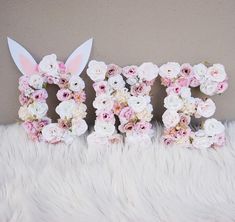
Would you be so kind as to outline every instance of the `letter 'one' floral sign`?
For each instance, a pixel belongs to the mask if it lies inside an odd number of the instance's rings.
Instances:
[[[193,66],[187,63],[181,65],[175,62],[169,62],[159,67],[151,62],[145,62],[139,66],[133,65],[122,67],[115,64],[106,64],[100,61],[92,60],[88,64],[87,74],[91,78],[96,95],[93,104],[96,114],[96,118],[93,132],[88,135],[87,140],[90,145],[98,144],[106,146],[113,144],[122,144],[124,139],[126,144],[137,144],[150,145],[154,132],[151,122],[153,107],[151,103],[151,89],[157,77],[160,76],[162,85],[166,88],[167,95],[164,100],[165,111],[162,117],[164,128],[162,139],[166,145],[179,144],[186,147],[201,148],[215,148],[223,146],[225,142],[225,127],[221,122],[212,117],[217,107],[211,98],[200,99],[192,96],[191,89],[197,87],[207,96],[222,94],[228,87],[228,79],[223,64],[214,64],[208,67],[201,63]],[[76,136],[80,136],[86,132],[88,127],[84,119],[87,113],[85,88],[85,84],[80,76],[88,61],[92,44],[92,39],[88,40],[74,51],[69,57],[65,63],[58,61],[55,54],[47,55],[37,64],[28,51],[12,39],[8,38],[10,52],[15,63],[23,75],[19,78],[20,102],[19,117],[23,121],[22,125],[31,139],[35,141],[44,141],[53,144],[63,142],[70,144]],[[46,100],[48,96],[46,89],[47,84],[55,84],[59,86],[57,97],[60,102],[56,109],[56,111],[60,117],[57,123],[53,123],[47,115],[48,107]],[[189,126],[192,118],[207,118],[198,130],[194,130]]]

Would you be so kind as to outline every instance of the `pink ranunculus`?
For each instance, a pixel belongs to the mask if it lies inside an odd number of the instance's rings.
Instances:
[[[37,90],[32,93],[32,96],[33,100],[40,102],[41,102],[45,101],[48,97],[48,94],[46,90],[44,89],[40,89],[42,90]]]
[[[62,62],[58,62],[59,69],[61,74],[65,74],[66,72],[66,67],[64,63]]]
[[[180,114],[180,125],[184,125],[185,126],[189,125],[191,119],[190,116],[184,114]]]
[[[180,93],[181,89],[181,87],[179,86],[175,86],[177,85],[169,87],[166,89],[167,95],[176,94],[178,95]]]
[[[19,101],[21,105],[24,105],[29,103],[30,99],[23,94],[21,93],[19,97]]]
[[[163,78],[162,76],[161,80],[161,84],[167,87],[171,86],[172,84],[172,80],[168,78]]]
[[[151,87],[146,85],[145,83],[138,83],[132,86],[131,87],[131,94],[134,96],[141,96],[148,95],[150,93],[151,89]]]
[[[199,80],[197,78],[193,77],[192,78],[190,81],[190,86],[193,87],[198,87],[200,84]]]
[[[108,111],[104,110],[98,110],[96,111],[97,117],[98,120],[103,121],[114,124],[115,122],[115,118],[113,112],[109,110]]]
[[[31,133],[32,132],[34,127],[33,128],[33,124],[32,121],[26,121],[22,123],[23,128],[24,128],[27,133]]]
[[[189,77],[189,76],[193,75],[193,70],[192,66],[188,63],[185,63],[181,65],[181,74],[185,77]]]
[[[185,77],[187,78],[182,77],[177,80],[177,84],[182,87],[188,87],[190,83],[190,78]]]
[[[223,82],[218,83],[217,89],[217,93],[221,94],[222,93],[226,91],[228,87],[228,82],[227,81],[223,81]]]
[[[226,136],[225,138],[225,133],[221,133],[223,134],[215,135],[213,139],[213,143],[214,147],[221,147],[225,144]]]
[[[134,127],[134,131],[138,134],[144,134],[149,133],[150,129],[151,129],[152,125],[151,123],[143,121],[139,121],[141,122],[137,122]]]
[[[138,67],[133,65],[134,66],[128,66],[124,67],[122,71],[123,75],[127,78],[132,78],[137,76],[137,71]]]
[[[107,67],[107,74],[110,78],[111,76],[120,75],[122,72],[122,68],[115,64],[109,64]]]
[[[100,82],[95,82],[93,85],[93,87],[96,93],[96,95],[105,94],[109,91],[108,84],[106,81],[98,81]]]
[[[118,130],[119,128],[120,132],[124,133],[128,133],[133,131],[134,127],[134,123],[132,122],[126,122],[128,123],[119,125]]]
[[[120,111],[119,116],[119,118],[122,124],[123,123],[127,123],[134,115],[134,111],[129,107],[125,107]]]
[[[71,99],[72,95],[72,92],[68,89],[60,89],[57,93],[56,95],[59,101],[63,101]]]

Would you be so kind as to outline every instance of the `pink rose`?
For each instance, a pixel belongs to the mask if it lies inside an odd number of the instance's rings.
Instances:
[[[138,83],[132,86],[131,87],[131,93],[133,96],[137,96],[142,95],[140,96],[148,95],[150,93],[151,89],[151,87],[146,85],[145,83]]]
[[[115,120],[114,115],[112,111],[101,110],[97,110],[96,115],[97,113],[97,118],[98,120],[108,122],[114,124],[115,122]]]
[[[34,129],[32,121],[26,121],[22,123],[23,128],[24,128],[27,133],[31,133],[33,130]]]
[[[193,74],[193,70],[192,66],[188,63],[184,63],[186,64],[182,64],[181,67],[181,73],[184,77],[188,77],[192,75]]]
[[[163,78],[162,76],[161,80],[161,84],[167,87],[168,87],[172,84],[172,80],[168,78]]]
[[[190,83],[190,79],[189,78],[185,78],[181,77],[182,78],[177,79],[177,84],[181,87],[188,87]]]
[[[123,68],[122,72],[125,77],[128,78],[136,77],[137,75],[137,68],[139,67],[135,66],[127,66]]]
[[[181,87],[179,86],[173,86],[169,87],[166,89],[167,95],[176,94],[178,95],[180,93],[181,89]]]
[[[213,145],[216,147],[222,147],[225,143],[226,138],[225,137],[225,133],[221,133],[223,134],[215,135],[213,139],[214,141],[213,140]]]
[[[108,83],[105,81],[98,81],[100,82],[95,82],[93,85],[93,87],[96,93],[96,95],[105,94],[107,93],[109,89],[108,87]]]
[[[119,128],[120,132],[125,133],[132,132],[132,131],[134,128],[134,123],[132,122],[127,122],[129,123],[119,125],[118,130]]]
[[[65,74],[66,72],[66,67],[64,63],[63,62],[59,62],[58,64],[59,68],[60,71],[58,71],[62,74]]]
[[[24,105],[29,103],[30,99],[23,94],[21,93],[19,97],[19,101],[21,105]]]
[[[68,89],[60,89],[57,93],[56,95],[59,101],[63,101],[71,99],[72,95],[72,92]]]
[[[221,94],[222,93],[226,91],[228,87],[228,82],[227,81],[223,81],[223,82],[218,83],[217,88],[217,93]]]
[[[151,123],[142,121],[138,122],[137,122],[134,127],[134,131],[138,134],[145,134],[149,133],[150,130],[152,126]]]
[[[117,75],[120,75],[122,72],[122,68],[114,64],[109,64],[107,67],[107,74],[109,77]]]
[[[19,79],[19,87],[18,87],[20,91],[24,91],[25,89],[29,88],[29,77],[24,75],[25,76],[21,76]]]
[[[123,108],[119,114],[119,118],[121,123],[125,123],[129,121],[130,121],[130,119],[134,116],[134,112],[130,107],[127,107]]]
[[[192,77],[191,81],[190,79],[190,86],[193,87],[198,87],[200,85],[200,81],[195,77]]]
[[[32,93],[32,96],[33,100],[40,102],[44,102],[48,97],[48,94],[46,90],[44,89],[40,89],[42,90],[37,90]]]

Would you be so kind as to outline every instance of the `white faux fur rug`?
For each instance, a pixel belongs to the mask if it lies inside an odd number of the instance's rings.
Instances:
[[[49,145],[29,142],[22,128],[16,124],[0,128],[1,139],[0,156],[0,222],[105,222],[156,222],[160,221],[167,222],[200,222],[211,221],[222,222],[235,221],[235,123],[230,123],[226,125],[227,137],[227,146],[218,150],[209,149],[203,150],[193,150],[177,147],[166,148],[158,143],[158,134],[152,147],[112,147],[108,148],[94,147],[87,148],[85,138],[80,138],[70,147],[63,145]]]

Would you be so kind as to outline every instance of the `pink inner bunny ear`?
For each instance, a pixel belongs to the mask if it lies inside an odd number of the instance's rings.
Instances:
[[[11,55],[16,65],[21,72],[25,75],[30,75],[34,73],[35,73],[37,65],[36,61],[34,59],[28,51],[18,43],[15,41],[9,38],[8,39],[8,44]]]
[[[72,73],[70,74],[75,74],[80,75],[85,67],[88,61],[90,55],[92,44],[93,39],[89,39],[79,47],[70,55],[65,64],[67,68],[68,72]]]

